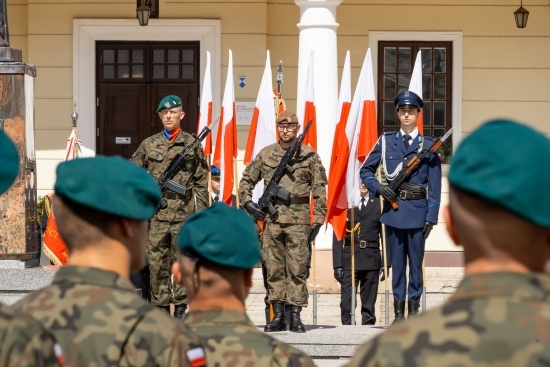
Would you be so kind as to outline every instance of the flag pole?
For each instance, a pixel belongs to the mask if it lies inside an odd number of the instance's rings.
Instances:
[[[355,280],[355,241],[355,237],[354,226],[355,228],[354,212],[353,208],[350,208],[351,214],[351,273],[351,325],[356,325],[355,314],[356,293]]]
[[[315,240],[313,240],[312,243],[312,259],[311,263],[313,275],[313,325],[317,325],[317,277],[316,256]]]
[[[425,258],[423,258],[422,267],[422,279],[423,283],[422,294],[422,312],[426,312],[426,300],[427,294],[426,296],[427,291],[425,279]]]
[[[235,204],[236,208],[239,208],[240,206],[238,191],[238,183],[237,176],[238,178],[237,163],[237,157],[233,157],[233,164],[234,178],[235,198],[236,200]]]
[[[208,155],[207,157],[208,171],[208,179],[207,177],[208,184],[208,188],[209,196],[208,201],[210,207],[212,204],[212,192],[211,181],[212,177],[211,172],[211,155]]]
[[[387,260],[387,247],[385,229],[385,224],[381,223],[381,227],[382,233],[381,238],[382,244],[384,273],[385,275],[384,285],[385,297],[385,325],[389,326],[389,293],[388,281],[389,275]],[[377,172],[378,180],[381,183],[381,175],[380,168],[378,168]],[[380,195],[380,210],[383,211],[383,199]]]

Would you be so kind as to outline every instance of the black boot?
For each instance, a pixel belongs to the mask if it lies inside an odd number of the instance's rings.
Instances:
[[[301,306],[291,306],[290,319],[290,331],[292,332],[301,333],[305,333],[306,331],[304,325],[301,320],[300,315],[302,308]]]
[[[420,305],[419,301],[408,300],[408,317],[414,316],[418,314]]]
[[[170,307],[169,305],[167,306],[156,306],[159,308],[163,311],[170,316]]]
[[[264,332],[269,332],[286,331],[287,324],[284,312],[284,303],[273,303],[274,317],[271,323],[266,324],[264,328]]]
[[[394,306],[395,318],[393,322],[394,323],[405,319],[404,312],[405,314],[405,300],[394,300]]]
[[[179,305],[175,305],[174,317],[181,320],[187,308],[187,305],[185,304],[181,304]]]

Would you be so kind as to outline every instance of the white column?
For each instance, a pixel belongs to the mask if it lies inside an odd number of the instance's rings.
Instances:
[[[302,108],[304,101],[301,99],[310,52],[314,51],[314,93],[317,116],[317,144],[318,152],[328,173],[330,159],[335,131],[338,95],[337,35],[336,31],[339,25],[336,21],[336,8],[343,0],[294,0],[296,5],[300,6],[300,23],[297,25],[300,31],[299,42],[299,53],[297,102],[298,110]],[[317,238],[316,245],[318,249],[331,249],[332,243],[332,230],[329,224],[328,230],[324,233],[324,225]]]

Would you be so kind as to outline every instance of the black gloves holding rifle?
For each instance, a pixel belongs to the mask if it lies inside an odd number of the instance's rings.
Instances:
[[[265,218],[265,214],[254,201],[248,201],[243,205],[248,214],[252,216],[255,220],[260,221],[264,220]]]
[[[391,201],[395,201],[397,197],[396,193],[387,185],[381,185],[377,191],[376,192],[376,196],[382,196],[385,200],[389,202]]]
[[[342,284],[343,278],[343,268],[341,267],[336,267],[338,268],[334,268],[334,278],[341,284]]]
[[[429,222],[425,222],[425,224],[423,230],[424,239],[425,241],[428,237],[434,225],[433,223]]]
[[[308,243],[309,243],[313,242],[318,234],[322,224],[315,223],[311,225],[308,237]]]

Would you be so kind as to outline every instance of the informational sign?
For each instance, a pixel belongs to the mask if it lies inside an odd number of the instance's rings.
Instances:
[[[236,101],[237,125],[250,125],[254,111],[255,103],[254,101]]]
[[[118,144],[131,144],[131,137],[116,137],[115,143]]]

